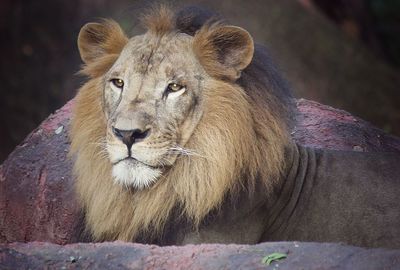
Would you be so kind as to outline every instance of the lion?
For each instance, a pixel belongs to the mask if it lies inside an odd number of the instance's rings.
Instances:
[[[364,246],[400,247],[400,184],[399,153],[364,153],[328,151],[303,147],[294,143],[290,134],[293,127],[295,111],[290,89],[275,68],[263,47],[255,44],[250,34],[244,29],[213,18],[206,12],[192,8],[176,13],[162,5],[141,17],[146,33],[128,38],[116,21],[106,20],[84,25],[78,36],[78,47],[84,65],[81,72],[90,78],[76,95],[71,124],[71,154],[75,157],[74,168],[77,196],[84,211],[87,230],[94,241],[122,240],[163,245],[195,243],[239,243],[252,244],[270,240],[332,241]]]

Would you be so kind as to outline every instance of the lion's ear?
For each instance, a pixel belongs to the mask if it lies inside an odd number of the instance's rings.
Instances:
[[[128,41],[128,39],[119,25],[119,24],[112,20],[104,20],[99,23],[88,23],[81,28],[78,38],[78,46],[81,57],[84,63],[88,64],[108,54],[119,54]]]
[[[196,55],[203,66],[210,75],[224,79],[235,80],[239,78],[242,70],[248,66],[252,59],[254,51],[254,46],[253,39],[247,31],[239,27],[234,26],[212,25],[203,27],[195,36],[193,42],[193,47]]]

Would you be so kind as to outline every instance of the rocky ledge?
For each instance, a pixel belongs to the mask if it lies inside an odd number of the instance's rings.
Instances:
[[[365,270],[374,269],[399,269],[400,261],[400,250],[368,249],[348,246],[339,244],[287,242],[267,243],[255,245],[189,245],[181,247],[172,246],[162,247],[119,242],[88,244],[73,244],[62,246],[55,244],[35,242],[31,243],[16,243],[5,245],[0,245],[0,269],[43,269],[44,265],[49,269],[179,269],[267,269],[284,270],[309,269],[361,269]],[[270,262],[270,264],[263,262],[263,258],[274,253],[286,254],[286,258]]]

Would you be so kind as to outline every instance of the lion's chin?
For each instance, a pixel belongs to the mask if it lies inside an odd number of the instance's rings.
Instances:
[[[160,169],[150,167],[144,164],[130,160],[123,160],[113,165],[112,172],[113,177],[115,182],[124,186],[131,187],[138,189],[144,189],[149,187],[156,182],[162,173]]]

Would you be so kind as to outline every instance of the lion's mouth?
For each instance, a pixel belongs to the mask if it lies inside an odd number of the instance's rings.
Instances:
[[[131,156],[129,156],[124,158],[123,158],[113,163],[114,166],[122,162],[128,162],[132,164],[141,164],[154,169],[160,169],[160,167],[154,166],[147,163],[141,161]]]

